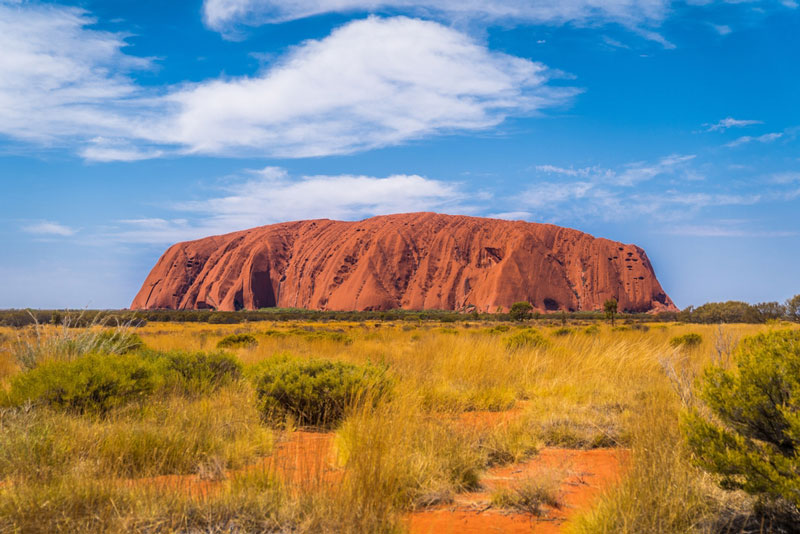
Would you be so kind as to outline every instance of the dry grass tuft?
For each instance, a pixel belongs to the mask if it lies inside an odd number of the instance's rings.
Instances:
[[[564,471],[556,469],[542,469],[536,475],[517,482],[507,487],[501,487],[492,492],[491,499],[491,504],[497,507],[510,509],[537,517],[547,516],[547,508],[554,509],[560,509],[563,505],[562,484],[567,475]]]

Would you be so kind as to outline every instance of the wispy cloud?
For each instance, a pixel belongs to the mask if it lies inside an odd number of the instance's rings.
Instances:
[[[657,30],[674,10],[675,0],[419,0],[204,0],[203,14],[206,25],[234,39],[241,36],[240,27],[280,23],[328,13],[364,13],[399,12],[457,23],[468,21],[483,23],[501,22],[560,26],[568,24],[589,27],[612,23],[625,27],[644,38],[658,43],[669,50],[676,47]],[[722,36],[733,30],[725,25],[711,25]],[[694,0],[688,3],[696,5],[712,5],[714,0]],[[616,47],[627,47],[618,41],[605,38],[606,44]],[[783,0],[782,5],[789,8],[797,7],[795,0]],[[728,3],[740,3],[742,0],[728,0]]]
[[[675,225],[665,229],[664,233],[676,235],[699,237],[704,237],[723,238],[727,237],[738,238],[748,237],[759,238],[769,238],[792,237],[800,235],[798,231],[774,230],[760,230],[745,227],[745,223],[733,224],[710,224],[688,225]]]
[[[628,49],[630,48],[630,46],[618,40],[612,38],[606,35],[605,34],[602,38],[604,43],[613,48]]]
[[[771,182],[777,184],[785,184],[800,183],[800,171],[796,172],[789,171],[789,172],[776,173],[771,176],[770,179]]]
[[[724,36],[729,34],[733,31],[731,27],[728,25],[712,25],[712,26],[716,32],[720,35]]]
[[[96,21],[83,9],[32,2],[12,2],[0,0],[0,127],[0,134],[29,141],[52,144],[64,142],[65,138],[82,138],[89,132],[92,136],[113,134],[131,129],[124,118],[128,112],[123,109],[139,92],[139,88],[125,75],[132,70],[150,67],[150,60],[126,55],[122,50],[126,45],[123,35],[88,28]]]
[[[591,25],[600,22],[613,22],[632,27],[642,24],[656,24],[665,18],[670,9],[671,0],[605,0],[601,2],[594,0],[481,0],[440,0],[435,2],[423,0],[205,0],[203,10],[205,22],[211,28],[224,31],[238,24],[251,25],[278,23],[333,12],[370,12],[384,10],[402,10],[409,13],[443,17],[448,19],[509,20],[558,25],[570,23]]]
[[[711,124],[707,123],[703,125],[707,129],[704,131],[711,132],[716,131],[723,132],[731,128],[740,128],[754,125],[763,124],[763,122],[758,120],[746,120],[736,119],[732,117],[728,117],[716,123]]]
[[[88,145],[80,150],[80,156],[87,160],[101,162],[119,161],[128,162],[157,158],[163,155],[165,151],[158,149],[149,149],[140,147],[128,140],[124,139],[110,139],[102,137],[97,137],[90,140]]]
[[[128,243],[167,244],[285,221],[322,218],[357,220],[376,215],[420,211],[480,215],[506,219],[546,222],[578,226],[588,221],[597,222],[655,224],[658,231],[671,231],[675,228],[704,228],[709,236],[715,226],[719,235],[745,235],[753,226],[706,222],[714,209],[751,206],[762,203],[793,202],[800,196],[800,189],[792,173],[777,174],[760,180],[758,189],[735,184],[728,187],[695,179],[694,155],[668,155],[652,162],[636,162],[609,169],[597,166],[580,168],[542,165],[533,168],[533,180],[513,195],[504,195],[485,187],[478,190],[465,184],[444,181],[411,174],[399,174],[382,177],[344,174],[330,175],[293,176],[281,167],[269,167],[244,172],[230,179],[207,197],[197,200],[175,200],[160,217],[126,217],[91,235],[82,232],[92,244],[109,242]]]
[[[570,167],[566,168],[550,165],[538,165],[533,168],[540,173],[560,175],[570,177],[590,178],[592,182],[599,182],[612,183],[619,186],[632,186],[644,181],[648,181],[660,175],[682,172],[686,175],[688,171],[685,164],[693,160],[696,155],[669,155],[653,163],[643,162],[636,162],[627,164],[618,169],[606,169],[596,166],[580,168]]]
[[[747,144],[754,142],[758,142],[763,144],[770,143],[779,139],[785,135],[779,132],[762,134],[761,136],[744,136],[740,137],[735,140],[725,144],[726,147],[732,148]]]
[[[491,213],[486,216],[493,218],[509,220],[520,220],[531,221],[535,215],[529,211],[510,211],[512,212],[507,212]]]
[[[65,225],[56,222],[46,221],[42,221],[21,227],[24,232],[31,234],[43,236],[55,236],[68,237],[76,234],[77,230]]]
[[[751,191],[723,190],[698,178],[703,176],[696,168],[695,155],[670,155],[653,162],[638,162],[626,164],[614,169],[595,167],[576,168],[541,165],[535,167],[538,179],[512,198],[505,198],[511,212],[528,213],[535,220],[574,224],[578,221],[601,219],[614,222],[635,220],[645,218],[649,221],[682,222],[699,214],[705,209],[724,206],[747,206],[767,201],[788,201],[793,190],[785,189]]]
[[[538,165],[533,168],[538,172],[543,173],[560,175],[572,177],[584,177],[592,175],[596,175],[603,172],[603,170],[596,167],[589,167],[577,168],[571,167],[567,168],[550,165]]]
[[[379,177],[351,175],[290,177],[284,169],[268,167],[259,171],[252,171],[249,178],[229,184],[219,195],[204,200],[177,202],[172,207],[173,211],[182,215],[174,218],[143,218],[120,220],[114,229],[108,231],[106,237],[116,241],[128,242],[169,243],[250,228],[262,225],[291,220],[324,218],[355,220],[375,215],[416,211],[441,211],[455,213],[474,212],[459,184],[448,183],[415,175],[398,175]]]

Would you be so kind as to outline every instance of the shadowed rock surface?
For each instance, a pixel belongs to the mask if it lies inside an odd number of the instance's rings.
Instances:
[[[626,245],[554,225],[430,213],[415,213],[375,217],[355,222],[316,220],[281,223],[172,245],[161,257],[132,303],[132,309],[216,309],[225,311],[279,306],[326,310],[446,309],[461,310],[473,306],[481,311],[507,310],[514,302],[527,301],[540,311],[565,311],[599,310],[607,298],[618,298],[620,311],[645,312],[677,309],[658,282],[645,252],[635,245]]]

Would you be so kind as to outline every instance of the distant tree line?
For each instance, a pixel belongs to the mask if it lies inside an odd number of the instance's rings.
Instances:
[[[62,325],[67,317],[69,326],[84,327],[96,323],[99,317],[105,321],[138,324],[150,322],[194,322],[214,324],[235,324],[258,321],[299,321],[318,322],[341,321],[357,322],[372,321],[421,322],[439,322],[450,323],[476,321],[500,322],[520,319],[518,313],[479,313],[475,311],[428,310],[344,311],[324,311],[288,308],[267,308],[258,310],[221,311],[209,310],[26,310],[22,309],[0,310],[0,326],[22,327],[36,323]],[[547,313],[533,312],[532,307],[523,313],[523,320],[546,321],[564,323],[568,320],[589,321],[602,320],[604,312],[557,312]],[[653,316],[644,314],[619,314],[626,321],[640,321],[653,320]]]
[[[616,301],[606,301],[603,310],[588,312],[569,312],[561,311],[545,313],[536,312],[528,303],[518,303],[507,313],[479,313],[475,311],[430,310],[344,311],[322,311],[293,308],[271,308],[230,312],[210,310],[36,310],[0,310],[0,326],[22,327],[36,323],[63,324],[68,316],[69,326],[82,327],[96,324],[100,317],[105,321],[135,324],[145,324],[149,322],[199,322],[213,324],[234,324],[257,321],[302,321],[317,322],[340,321],[362,322],[367,321],[446,322],[489,321],[494,322],[511,321],[559,321],[562,325],[569,321],[600,321],[613,318],[627,323],[676,321],[690,323],[762,323],[772,320],[787,320],[800,322],[800,294],[783,303],[767,302],[753,305],[737,301],[709,303],[696,307],[691,306],[681,311],[655,314],[616,312]]]
[[[709,303],[696,307],[690,306],[679,312],[665,312],[658,315],[659,320],[712,324],[719,323],[763,323],[773,320],[786,320],[800,322],[800,295],[796,295],[784,303],[774,302],[766,302],[754,304],[738,301],[716,302]]]

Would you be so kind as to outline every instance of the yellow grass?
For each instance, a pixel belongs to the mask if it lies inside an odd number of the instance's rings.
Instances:
[[[691,394],[691,378],[720,353],[716,338],[749,336],[774,326],[651,325],[648,331],[600,326],[598,332],[585,332],[585,325],[570,325],[571,333],[553,336],[556,327],[538,327],[550,344],[509,350],[504,341],[520,328],[513,324],[508,332],[491,331],[492,324],[318,323],[257,322],[235,325],[150,323],[136,331],[152,350],[214,350],[224,335],[251,333],[259,344],[230,351],[248,367],[280,353],[365,364],[385,365],[394,382],[394,394],[378,403],[356,402],[334,439],[341,476],[333,487],[321,477],[316,483],[295,489],[267,470],[227,477],[214,494],[200,498],[172,488],[116,484],[114,480],[182,473],[215,473],[215,468],[238,469],[269,453],[280,430],[267,428],[255,412],[252,391],[246,381],[223,388],[204,399],[162,397],[145,407],[124,407],[101,419],[54,413],[41,408],[3,409],[0,419],[0,532],[189,532],[293,529],[297,532],[402,532],[404,511],[451,499],[455,493],[479,485],[482,472],[493,463],[521,460],[545,445],[573,447],[619,446],[632,448],[631,468],[620,484],[571,527],[575,533],[707,532],[719,510],[733,499],[715,489],[713,481],[692,467],[677,426],[682,396]],[[7,388],[13,375],[21,371],[11,356],[15,340],[26,332],[0,327],[0,387]],[[513,422],[493,428],[465,422],[462,412],[518,410]],[[671,338],[692,332],[702,335],[702,344],[694,348],[671,347]]]

